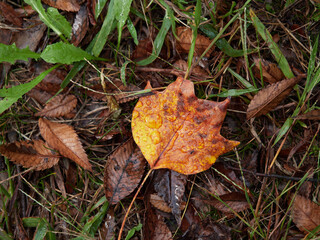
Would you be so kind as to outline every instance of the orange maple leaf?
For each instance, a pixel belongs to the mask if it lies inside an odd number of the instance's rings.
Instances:
[[[196,98],[194,91],[194,86],[192,82],[179,77],[175,82],[169,85],[165,91],[161,92],[154,91],[154,95],[140,98],[133,112],[132,119],[132,127],[133,137],[152,169],[168,168],[183,174],[193,174],[208,170],[220,155],[229,151],[240,143],[236,141],[231,141],[226,139],[220,135],[220,130],[226,114],[226,110],[230,100],[228,99],[222,102],[216,102]],[[146,88],[151,88],[149,83]]]

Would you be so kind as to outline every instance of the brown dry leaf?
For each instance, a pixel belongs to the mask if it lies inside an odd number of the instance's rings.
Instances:
[[[19,15],[20,14],[16,13],[13,7],[5,2],[0,2],[0,15],[9,22],[19,27],[22,27],[23,20],[22,19]],[[2,32],[2,29],[1,30]]]
[[[192,68],[192,70],[191,74],[194,75],[199,76],[204,78],[208,78],[210,77],[206,71],[201,67],[200,66],[196,66]],[[188,67],[188,66],[187,62],[181,59],[179,60],[178,60],[172,65],[176,68],[180,70],[187,71]]]
[[[38,122],[40,130],[42,136],[51,147],[59,151],[61,155],[62,155],[74,161],[82,167],[87,170],[92,171],[92,167],[84,150],[82,146],[78,136],[75,131],[71,126],[50,121],[41,117]]]
[[[126,142],[114,151],[114,152],[108,159],[105,167],[104,180],[105,193],[107,198],[111,204],[115,204],[133,192],[138,185],[144,172],[145,166],[145,161],[141,152],[139,148],[135,146],[132,138]]]
[[[231,150],[240,143],[236,141],[231,141],[226,139],[220,135],[220,131],[230,99],[229,98],[222,102],[216,102],[207,100],[199,99],[195,96],[193,83],[191,81],[178,77],[176,81],[168,86],[166,90],[162,92],[153,91],[154,95],[140,98],[134,109],[132,116],[132,130],[134,139],[140,148],[144,156],[150,165],[152,169],[156,169],[167,168],[186,175],[198,173],[211,167],[218,157],[218,156]],[[148,88],[151,88],[149,83]]]
[[[310,120],[320,120],[320,110],[318,109],[314,109],[316,110],[310,110],[312,111],[297,116],[296,119],[307,120],[305,119]]]
[[[188,53],[190,49],[192,41],[192,31],[190,28],[184,27],[179,27],[176,29],[176,33],[178,37],[176,46],[178,52]],[[198,33],[197,35],[195,47],[195,51],[194,55],[196,56],[200,56],[207,48],[211,43],[210,39]],[[204,56],[209,57],[213,50],[214,50],[214,45]]]
[[[204,200],[204,202],[225,213],[230,213],[239,212],[249,208],[249,204],[246,199],[245,194],[238,192],[234,192],[226,194],[219,196],[219,197],[222,201],[222,202],[216,199],[215,199],[208,201]]]
[[[50,150],[49,146],[42,140],[34,140],[32,141],[26,141],[14,142],[9,144],[1,145],[0,148],[0,153],[8,158],[17,164],[21,164],[23,167],[28,168],[36,166],[35,170],[44,170],[50,168],[54,165],[58,163],[59,157],[55,152]]]
[[[257,58],[257,57],[252,58],[254,59],[255,66],[253,69],[254,75],[259,79],[261,79],[261,75],[260,75],[262,72],[263,81],[265,81],[269,83],[275,83],[280,81],[284,79],[285,77],[282,71],[278,68],[277,64],[269,62],[269,61]]]
[[[261,90],[257,93],[251,101],[248,107],[247,112],[247,119],[251,119],[251,118],[260,116],[266,114],[272,110],[276,107],[288,96],[295,84],[296,84],[304,77],[301,75],[290,79],[285,79],[279,82],[272,84]]]
[[[66,115],[72,112],[73,111],[77,104],[77,98],[73,95],[66,95],[68,96],[62,95],[58,95],[52,99],[41,111],[35,114],[35,116],[57,117],[67,116]]]
[[[61,10],[73,12],[76,12],[80,10],[80,6],[77,1],[78,0],[41,0],[45,3],[50,6]]]
[[[27,94],[30,98],[31,97],[41,104],[44,105],[49,99],[53,97],[53,95],[51,95],[51,94],[47,92],[42,90],[35,87],[36,88],[31,89]]]
[[[172,210],[168,205],[161,197],[156,194],[151,194],[150,197],[150,202],[152,205],[153,206],[158,209],[162,211],[167,213],[171,213]]]
[[[293,221],[302,232],[307,233],[315,228],[320,225],[320,206],[317,204],[302,196],[298,195],[297,195],[294,200],[292,208],[292,215]]]
[[[144,220],[145,219],[143,231],[144,235],[144,239],[151,240],[169,240],[173,239],[172,234],[168,227],[164,221],[164,217],[156,213],[156,212],[153,208],[149,206],[147,209]]]

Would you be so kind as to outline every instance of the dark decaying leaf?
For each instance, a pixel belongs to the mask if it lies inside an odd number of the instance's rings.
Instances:
[[[265,81],[269,83],[275,83],[280,81],[284,79],[285,77],[280,68],[278,68],[277,64],[269,62],[269,61],[255,57],[253,58],[254,60],[255,66],[253,69],[254,74],[257,78],[261,79],[261,74],[263,78],[263,81]]]
[[[54,95],[60,90],[60,86],[64,78],[66,77],[67,73],[65,70],[59,69],[55,69],[47,75],[46,76],[36,87],[38,89],[40,89],[49,93],[52,95]],[[46,70],[47,70],[47,66],[43,64],[37,63],[35,65],[35,74],[39,74]]]
[[[107,198],[111,204],[115,204],[133,192],[138,185],[144,172],[146,162],[145,161],[141,152],[139,148],[135,146],[132,138],[126,142],[115,150],[114,152],[108,159],[105,167],[104,180],[105,193]]]
[[[39,125],[40,131],[42,136],[51,147],[59,151],[61,155],[62,155],[74,161],[82,167],[87,170],[92,171],[92,167],[84,150],[82,146],[78,136],[73,128],[69,125],[52,122],[43,118],[39,118]]]
[[[20,14],[16,13],[12,6],[8,4],[5,2],[0,2],[0,16],[1,16],[6,20],[11,23],[19,27],[22,27],[22,22],[23,24],[22,18],[18,15]],[[2,29],[1,30],[2,32]]]
[[[187,176],[183,174],[178,173],[172,170],[160,170],[155,174],[157,174],[154,180],[154,189],[158,194],[168,205],[172,210],[172,212],[177,222],[179,226],[181,222],[181,209],[182,199],[184,195]]]
[[[66,11],[75,12],[79,11],[80,7],[80,6],[77,1],[78,0],[44,0],[42,1],[52,7],[62,10]]]
[[[75,18],[72,28],[72,34],[71,43],[76,46],[78,46],[85,36],[88,30],[89,26],[88,11],[86,6],[84,5],[82,5],[80,9]]]
[[[144,220],[145,219],[143,231],[144,235],[144,239],[153,240],[170,240],[174,238],[172,238],[172,234],[171,232],[164,221],[164,217],[156,213],[156,212],[153,208],[149,206],[147,209]]]
[[[307,120],[320,120],[320,110],[318,109],[314,109],[316,110],[310,110],[312,111],[297,116],[296,119]]]
[[[76,107],[77,103],[77,98],[73,95],[66,95],[68,96],[62,95],[58,95],[52,99],[41,111],[35,114],[35,116],[57,117],[60,117],[65,116],[71,112]]]
[[[112,208],[110,208],[105,218],[104,218],[105,220],[102,225],[100,229],[100,238],[98,239],[105,240],[110,240],[115,239],[115,235],[114,233],[116,224],[115,219],[114,212]]]
[[[58,163],[59,157],[55,152],[50,150],[49,146],[41,140],[34,140],[32,141],[26,141],[14,142],[9,144],[1,145],[0,148],[0,153],[8,158],[15,163],[21,165],[26,168],[38,166],[34,170],[42,170],[50,168],[54,165]]]
[[[225,213],[230,213],[239,212],[249,208],[249,203],[248,203],[244,194],[239,192],[233,192],[227,194],[221,195],[218,197],[222,200],[220,201],[217,199],[213,198],[212,200],[203,200],[203,202],[212,206],[218,210]]]
[[[320,225],[320,206],[317,204],[302,196],[298,195],[297,195],[294,200],[292,208],[292,215],[293,221],[300,230],[305,233],[308,233],[308,231],[311,231]]]
[[[177,51],[181,53],[188,53],[190,49],[192,41],[192,31],[190,28],[184,27],[179,27],[176,29],[176,33],[178,37],[176,48],[177,46]],[[195,56],[200,56],[207,48],[211,43],[210,39],[198,33],[197,36],[195,46],[195,53],[194,51]],[[214,49],[214,45],[213,47],[209,49],[207,53],[204,55],[208,58]]]
[[[266,114],[272,110],[276,107],[288,96],[295,84],[296,84],[304,77],[301,75],[297,76],[297,77],[289,79],[285,79],[279,82],[272,84],[258,92],[251,101],[248,107],[247,112],[247,119],[251,119],[251,118],[260,116]]]
[[[212,222],[211,220],[204,220],[203,222],[197,223],[192,224],[190,228],[188,230],[179,240],[191,240],[189,239],[196,240],[231,240],[231,229],[228,227],[224,225]]]
[[[53,97],[53,95],[51,95],[51,94],[47,92],[42,90],[35,87],[36,88],[31,89],[27,94],[30,98],[31,97],[41,104],[43,104],[44,105],[49,99]]]

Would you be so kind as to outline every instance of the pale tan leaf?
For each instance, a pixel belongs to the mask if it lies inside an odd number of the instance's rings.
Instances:
[[[288,96],[295,84],[296,84],[304,77],[301,75],[297,76],[297,77],[289,79],[285,79],[279,82],[272,84],[258,92],[254,97],[250,103],[247,110],[247,119],[251,119],[251,118],[260,116],[266,114],[272,110],[276,107]]]
[[[39,120],[39,126],[42,137],[46,140],[49,145],[60,152],[60,154],[74,161],[82,167],[87,170],[92,171],[92,167],[84,150],[82,146],[78,136],[75,131],[71,126],[50,121],[41,117]]]
[[[311,231],[320,225],[320,206],[317,204],[302,196],[298,195],[297,195],[294,200],[292,208],[292,214],[293,222],[296,224],[299,229],[305,233],[308,233],[308,231]]]
[[[150,197],[150,203],[156,208],[164,212],[171,213],[172,210],[168,205],[161,197],[156,194],[151,194]]]
[[[252,58],[254,59],[255,66],[253,69],[254,74],[257,78],[261,79],[261,75],[262,73],[263,81],[270,83],[275,83],[280,81],[284,79],[285,77],[282,71],[278,68],[277,64],[270,62],[266,60],[260,59],[256,57]]]
[[[1,145],[0,148],[0,153],[8,158],[12,161],[17,164],[21,164],[25,168],[35,167],[36,166],[35,170],[42,170],[50,168],[54,165],[58,163],[59,157],[55,152],[50,150],[49,146],[42,140],[35,140],[31,141],[26,141],[14,142],[9,144]]]
[[[41,111],[35,114],[35,116],[57,117],[68,116],[69,113],[73,111],[77,104],[77,98],[73,95],[66,95],[68,96],[62,95],[58,95],[52,99]]]
[[[188,53],[190,49],[192,41],[192,30],[189,28],[183,27],[179,27],[176,29],[176,33],[178,37],[176,46],[178,52]],[[195,53],[194,51],[195,56],[200,56],[207,48],[211,43],[210,39],[198,33],[197,36],[195,46]],[[213,50],[214,50],[214,45],[204,56],[209,57]]]
[[[135,145],[132,138],[126,142],[114,151],[114,153],[109,157],[105,167],[104,181],[105,193],[107,198],[111,204],[115,204],[133,192],[138,185],[141,179],[145,169],[146,162],[144,159],[140,149]]]
[[[313,110],[309,112],[297,116],[296,119],[300,119],[305,120],[303,119],[314,120],[320,120],[320,110],[318,109],[314,109],[316,110]]]

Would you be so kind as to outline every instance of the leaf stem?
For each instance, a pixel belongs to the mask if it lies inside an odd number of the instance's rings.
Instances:
[[[119,232],[118,240],[121,240],[121,236],[125,225],[126,220],[132,207],[134,202],[142,188],[144,184],[153,170],[154,169],[150,169],[143,180],[135,194],[130,204],[126,213]]]

